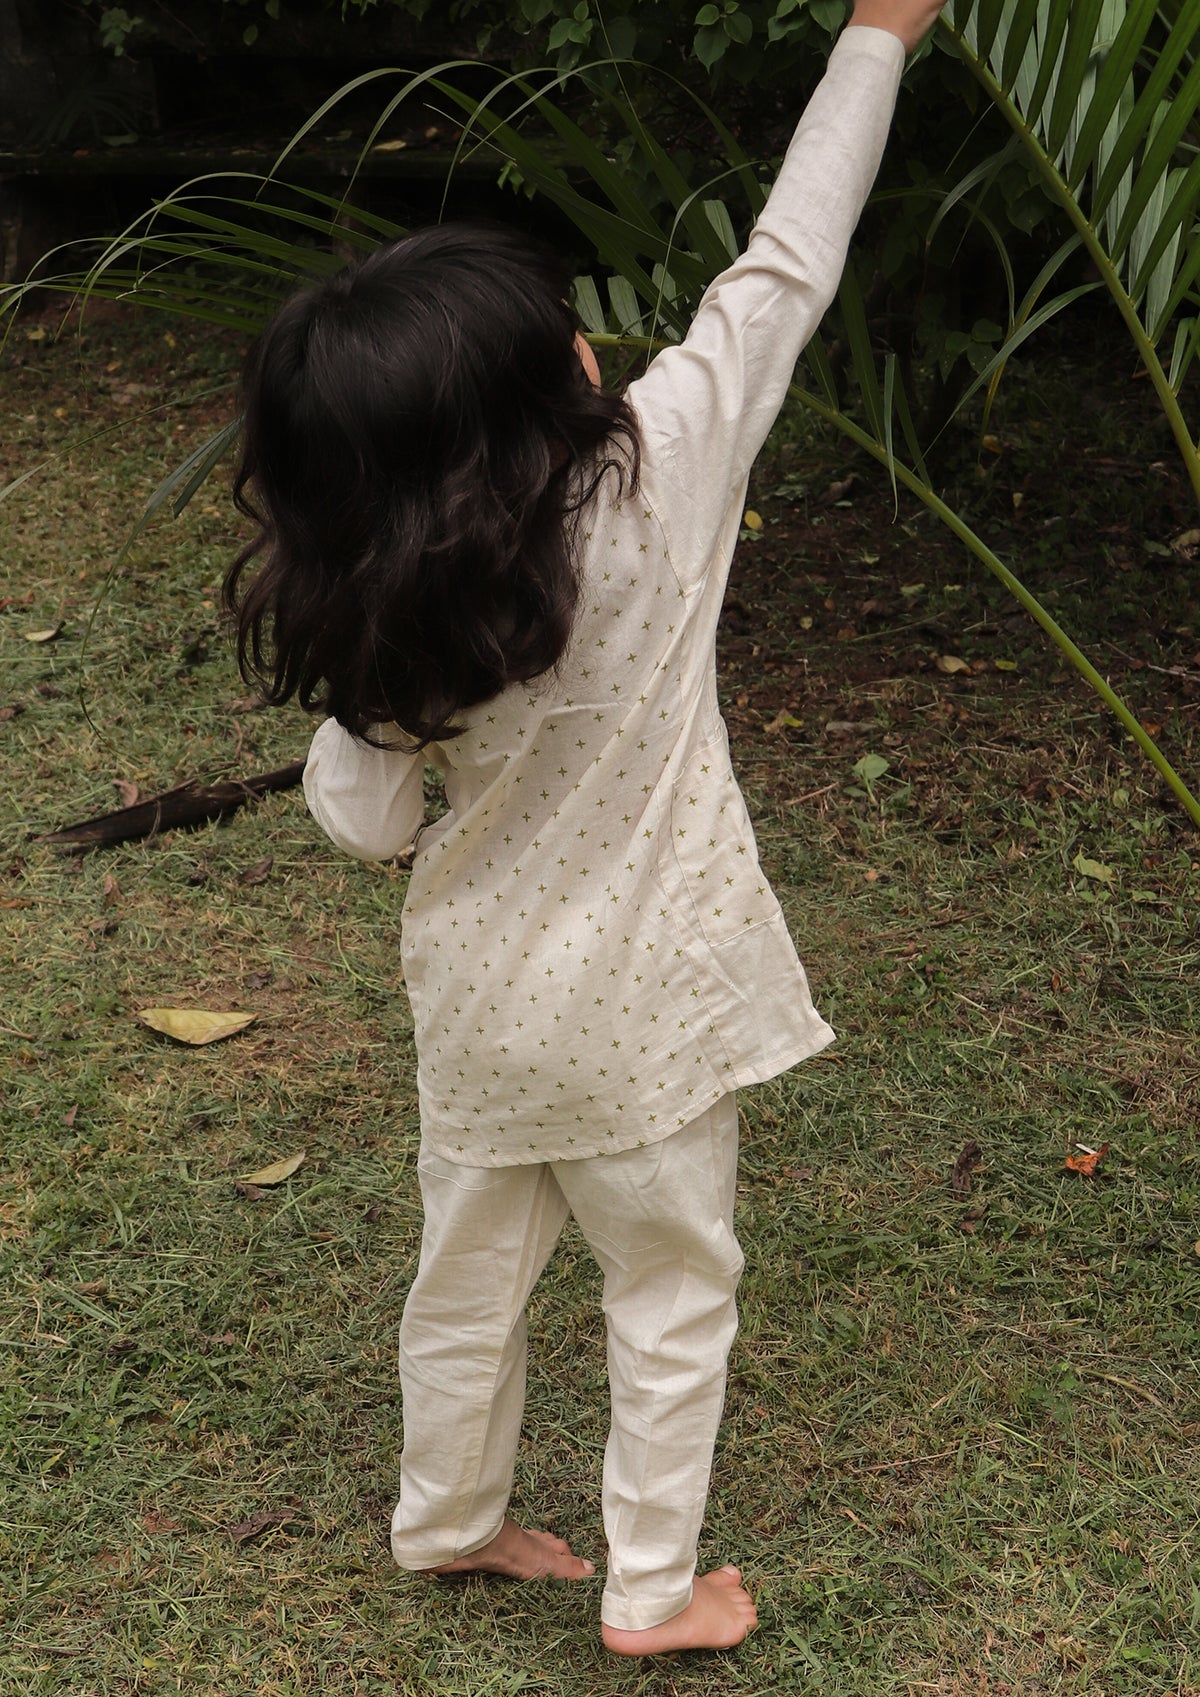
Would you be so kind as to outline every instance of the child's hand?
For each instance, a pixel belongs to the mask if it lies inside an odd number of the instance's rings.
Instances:
[[[942,7],[942,0],[855,0],[851,24],[879,28],[894,34],[903,42],[906,52],[913,52],[932,27]]]

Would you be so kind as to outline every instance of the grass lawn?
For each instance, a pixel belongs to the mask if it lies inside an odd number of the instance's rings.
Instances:
[[[84,638],[104,578],[145,495],[228,409],[232,345],[133,315],[97,319],[78,344],[18,326],[0,377],[7,427],[0,481],[94,430],[129,421],[0,504],[0,1326],[11,1367],[0,1386],[0,1693],[427,1694],[443,1697],[760,1697],[779,1692],[911,1697],[1196,1697],[1200,1690],[1200,901],[1200,837],[1086,691],[1064,675],[1035,630],[914,507],[899,510],[868,467],[848,489],[838,448],[781,434],[751,496],[766,523],[742,549],[727,614],[721,687],[762,851],[840,1045],[808,1066],[745,1095],[740,1227],[749,1262],[703,1557],[741,1562],[760,1607],[761,1630],[737,1653],[624,1665],[599,1648],[596,1588],[419,1581],[393,1568],[384,1543],[402,1439],[393,1350],[419,1236],[412,1031],[396,965],[403,871],[349,863],[325,841],[291,790],[210,826],[74,856],[31,837],[181,781],[253,775],[302,756],[308,728],[298,714],[259,711],[232,670],[214,601],[236,534],[220,482],[138,540]],[[1135,385],[1084,394],[1082,373],[1027,371],[1011,381],[988,470],[964,466],[961,500],[1118,683],[1194,786],[1200,769],[1200,609],[1186,493]],[[535,1298],[529,1410],[516,1505],[602,1561],[598,1490],[606,1416],[596,1274],[571,1232]],[[254,1010],[248,1031],[209,1048],[183,1049],[135,1020],[154,1004]],[[238,1187],[238,1177],[303,1149],[305,1164],[279,1187]],[[1108,1150],[1092,1177],[1063,1170],[1078,1145]]]

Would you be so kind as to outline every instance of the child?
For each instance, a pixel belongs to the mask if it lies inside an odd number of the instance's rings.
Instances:
[[[417,840],[401,945],[417,1040],[424,1237],[400,1332],[405,1445],[391,1547],[406,1569],[583,1579],[595,1571],[562,1541],[507,1518],[524,1393],[525,1302],[571,1213],[603,1269],[612,1414],[602,1490],[609,1559],[601,1612],[604,1643],[620,1655],[735,1645],[757,1622],[736,1567],[693,1577],[743,1258],[733,1233],[738,1087],[771,1077],[831,1042],[759,864],[716,701],[713,642],[751,464],[781,404],[797,358],[832,296],[883,147],[903,59],[934,21],[934,0],[861,0],[809,108],[746,253],[708,290],[686,341],[661,353],[622,398],[607,393],[566,304],[561,270],[516,236],[459,225],[423,230],[291,300],[268,328],[248,363],[245,448],[236,497],[261,528],[229,574],[242,665],[274,699],[325,710],[304,775],[309,808],[336,844],[360,858],[389,858]],[[443,776],[449,811],[422,828],[425,757]]]

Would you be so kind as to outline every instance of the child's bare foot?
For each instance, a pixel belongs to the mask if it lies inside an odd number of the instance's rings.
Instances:
[[[506,1517],[498,1534],[485,1545],[456,1560],[423,1570],[433,1576],[483,1571],[520,1579],[550,1578],[581,1579],[595,1574],[594,1564],[573,1554],[565,1541],[541,1530],[525,1530]]]
[[[752,1600],[740,1582],[741,1575],[737,1567],[727,1566],[695,1579],[692,1600],[684,1610],[656,1626],[639,1630],[624,1630],[602,1625],[603,1641],[608,1649],[620,1655],[643,1656],[685,1649],[723,1649],[738,1645],[757,1624],[757,1614]]]

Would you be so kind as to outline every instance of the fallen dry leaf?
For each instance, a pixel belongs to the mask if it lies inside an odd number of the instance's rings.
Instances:
[[[954,1194],[964,1196],[971,1192],[971,1174],[982,1158],[982,1151],[978,1142],[971,1140],[965,1144],[955,1161],[951,1178],[951,1186]]]
[[[258,1017],[255,1013],[247,1012],[168,1008],[138,1009],[137,1017],[149,1027],[188,1045],[201,1046],[228,1037],[242,1030]]]
[[[104,879],[102,887],[102,900],[107,904],[120,900],[122,895],[118,881],[112,873],[107,873]]]
[[[795,716],[787,709],[781,709],[772,721],[764,727],[764,734],[770,735],[787,728],[802,728],[803,721]]]
[[[273,856],[267,856],[239,874],[239,882],[246,887],[253,887],[265,883],[269,878],[273,864]]]
[[[138,802],[140,794],[139,787],[136,783],[128,780],[116,779],[114,784],[123,806],[132,807]]]
[[[968,672],[970,667],[967,661],[958,656],[952,655],[939,655],[936,659],[937,668],[944,673],[952,674]]]
[[[31,643],[42,644],[56,639],[61,633],[63,627],[61,623],[52,627],[24,633],[25,640]]]
[[[142,1522],[144,1530],[150,1535],[156,1535],[168,1533],[178,1530],[181,1523],[153,1511],[142,1515]]]
[[[247,1520],[229,1527],[229,1534],[235,1543],[244,1543],[253,1540],[271,1527],[285,1523],[297,1517],[293,1510],[259,1511]]]
[[[1083,1146],[1077,1145],[1082,1153],[1067,1156],[1064,1163],[1065,1169],[1087,1176],[1092,1176],[1103,1159],[1109,1147],[1109,1143],[1105,1142],[1096,1150],[1084,1150]]]
[[[280,1184],[295,1172],[306,1159],[306,1150],[271,1164],[248,1175],[244,1175],[236,1182],[248,1186],[270,1186]]]

